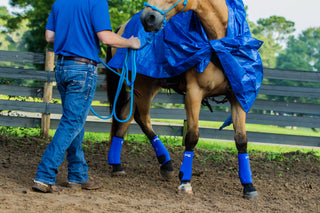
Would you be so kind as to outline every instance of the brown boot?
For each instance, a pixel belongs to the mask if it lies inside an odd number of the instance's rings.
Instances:
[[[102,184],[98,182],[96,182],[92,180],[88,180],[87,182],[80,184],[69,182],[67,183],[67,187],[76,189],[79,188],[87,190],[94,190],[98,189],[102,187]]]
[[[60,187],[53,185],[47,184],[37,181],[34,180],[34,185],[32,187],[33,190],[36,191],[46,193],[61,192],[63,189]]]

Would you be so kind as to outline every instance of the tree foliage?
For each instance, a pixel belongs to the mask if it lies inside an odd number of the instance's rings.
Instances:
[[[33,52],[44,52],[46,47],[47,47],[47,43],[44,37],[45,31],[46,22],[50,12],[52,6],[55,0],[38,1],[36,0],[10,0],[10,6],[24,8],[24,11],[20,13],[16,13],[16,17],[9,19],[7,27],[14,30],[16,26],[23,20],[28,20],[27,27],[30,29],[24,34],[23,41],[25,44],[27,50]]]
[[[0,7],[0,48],[1,50],[20,51],[26,51],[26,47],[24,46],[22,41],[24,37],[23,36],[26,31],[28,31],[28,27],[27,26],[28,20],[21,20],[17,25],[15,29],[8,28],[7,26],[8,20],[15,17],[11,15],[10,15],[6,7]]]
[[[286,50],[282,53],[281,53],[277,59],[277,68],[288,69],[300,70],[307,71],[316,71],[320,72],[320,28],[309,28],[301,33],[297,38],[291,36],[288,41]]]
[[[8,10],[4,7],[0,7],[0,27],[1,25],[0,32],[0,49],[4,49],[2,50],[8,49],[9,43],[7,40],[7,30],[4,26],[6,21],[5,20],[7,16],[8,18]]]
[[[143,9],[143,4],[146,0],[109,0],[108,2],[109,6],[109,10],[111,19],[112,27],[114,30],[125,23],[126,22],[136,13]]]
[[[259,19],[257,22],[259,26],[257,30],[264,36],[266,37],[270,37],[274,39],[276,43],[280,44],[280,45],[286,42],[290,34],[292,34],[295,30],[295,23],[291,21],[287,20],[283,17],[279,16],[271,16],[271,17],[264,19]]]
[[[268,18],[259,19],[256,24],[250,22],[250,26],[252,33],[256,38],[264,41],[264,45],[262,47],[260,51],[261,56],[265,67],[274,68],[276,67],[276,59],[278,55],[282,52],[287,42],[289,37],[295,30],[295,23],[291,21],[287,20],[283,17],[277,16],[272,16]]]

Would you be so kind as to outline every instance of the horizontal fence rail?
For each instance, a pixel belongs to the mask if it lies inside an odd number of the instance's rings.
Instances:
[[[296,102],[282,101],[281,97],[316,99],[320,99],[320,88],[300,87],[263,84],[258,95],[263,95],[279,97],[278,99],[267,100],[258,97],[249,113],[248,113],[246,122],[250,124],[257,124],[281,126],[288,126],[312,128],[320,128],[320,105],[308,102],[304,103]],[[41,127],[42,117],[36,114],[58,115],[59,116],[51,119],[50,129],[56,129],[59,122],[58,118],[61,113],[61,105],[52,101],[48,103],[42,102],[44,91],[44,87],[19,86],[7,84],[0,84],[0,94],[12,97],[19,97],[19,101],[14,98],[10,98],[7,100],[0,100],[0,125],[5,126],[36,128]],[[160,93],[155,96],[150,113],[151,118],[158,119],[170,119],[185,120],[186,118],[184,107],[184,95]],[[313,146],[320,147],[320,137],[302,136],[256,132],[247,132],[249,141],[256,142],[279,144]],[[51,82],[55,82],[55,72],[30,69],[8,67],[5,65],[0,67],[0,78],[11,79],[33,80],[45,83]],[[286,70],[264,69],[264,79],[288,80],[292,81],[320,83],[320,73],[316,72],[292,71]],[[45,54],[4,51],[0,51],[0,61],[16,63],[44,64],[46,60]],[[200,120],[207,121],[215,121],[222,122],[230,116],[230,109],[229,103],[220,104],[210,101],[211,106],[214,110],[211,113],[207,108],[203,108],[200,113]],[[225,130],[219,131],[219,129],[199,127],[200,138],[206,138],[224,140],[233,140],[234,134],[233,130]],[[160,135],[175,136],[182,137],[184,128],[182,124],[166,124],[153,122],[153,129]],[[109,132],[111,128],[110,120],[107,121],[92,117],[86,124],[86,131],[105,132]],[[107,95],[102,86],[98,86],[94,100],[107,104]],[[94,110],[99,114],[103,116],[109,115],[109,108],[105,106],[93,106]],[[133,122],[129,128],[128,133],[133,134],[143,134],[138,125]],[[53,87],[52,96],[53,100],[59,100],[60,96],[56,87]],[[98,77],[98,85],[105,85],[105,75],[101,74]],[[171,108],[167,108],[163,105],[167,105]],[[89,115],[94,116],[90,111]],[[99,68],[104,68],[100,64]]]
[[[45,54],[41,53],[23,52],[10,51],[6,51],[0,50],[0,61],[13,62],[24,63],[41,64],[45,64]]]
[[[316,82],[320,82],[320,73],[318,72],[317,72],[297,71],[293,70],[292,71],[288,70],[266,69],[265,68],[264,74],[264,78],[268,79],[272,79],[291,80],[297,81]]]

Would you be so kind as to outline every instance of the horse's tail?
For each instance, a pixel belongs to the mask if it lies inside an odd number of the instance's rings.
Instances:
[[[117,94],[117,91],[119,80],[120,77],[112,71],[107,68],[106,74],[107,92],[108,99],[110,108],[110,112],[111,114],[113,108],[116,92]],[[116,109],[116,113],[119,114],[119,112],[127,101],[128,99],[128,94],[126,91],[125,84],[123,84],[121,88],[117,102]],[[107,63],[111,60],[112,56],[111,46],[110,48],[108,45],[107,52],[107,56],[106,61]],[[116,31],[117,32],[119,29]]]

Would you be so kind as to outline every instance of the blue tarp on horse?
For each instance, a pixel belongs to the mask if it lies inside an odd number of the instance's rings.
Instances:
[[[140,21],[140,16],[141,12],[137,13],[127,24],[123,37],[128,38],[133,35],[139,38],[143,47],[136,51],[136,62],[137,72],[144,75],[155,78],[169,78],[179,75],[184,72],[189,68],[196,67],[197,72],[202,72],[207,66],[210,61],[212,54],[216,53],[222,65],[227,77],[236,96],[245,111],[248,112],[253,104],[260,88],[263,76],[263,68],[260,56],[258,50],[264,42],[254,39],[251,35],[248,24],[246,20],[246,14],[242,0],[226,0],[229,11],[229,16],[227,34],[225,38],[218,40],[213,40],[209,41],[203,28],[197,16],[191,11],[180,13],[171,18],[164,28],[156,33],[146,33]],[[115,68],[122,68],[127,51],[127,49],[118,49],[116,54],[111,60],[108,65]],[[130,60],[128,67],[132,67]]]

